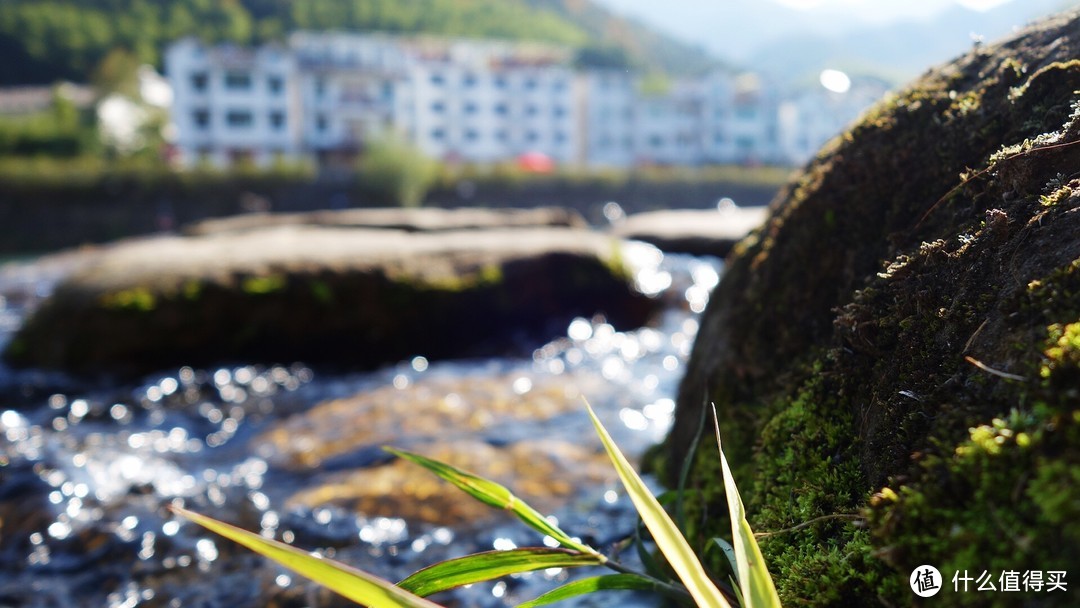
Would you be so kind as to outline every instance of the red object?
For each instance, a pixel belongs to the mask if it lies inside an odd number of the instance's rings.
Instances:
[[[555,163],[548,155],[538,152],[527,152],[518,156],[517,161],[518,167],[525,171],[535,173],[552,173],[555,169]]]

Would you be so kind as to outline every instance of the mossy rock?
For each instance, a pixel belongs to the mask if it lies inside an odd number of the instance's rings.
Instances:
[[[782,597],[790,605],[913,605],[907,577],[919,564],[935,564],[946,578],[946,603],[980,605],[1076,605],[1075,592],[953,593],[951,576],[958,571],[999,576],[1009,571],[1066,570],[1080,563],[1080,277],[1080,13],[1072,11],[1036,25],[999,44],[977,47],[954,62],[930,71],[904,91],[888,97],[824,149],[779,195],[764,226],[736,247],[706,312],[679,396],[675,425],[660,456],[667,476],[672,481],[700,424],[702,403],[716,402],[726,446],[756,531],[771,532],[761,543]],[[715,447],[705,439],[690,477],[691,537],[702,545],[728,531]]]
[[[394,230],[286,225],[238,232],[217,232],[203,236],[154,238],[127,242],[94,254],[94,261],[67,277],[13,338],[3,356],[13,365],[52,368],[82,373],[136,374],[179,365],[202,365],[239,360],[327,362],[348,368],[368,368],[418,355],[436,358],[494,355],[559,334],[574,317],[604,313],[616,325],[635,328],[646,321],[658,304],[635,290],[631,277],[618,259],[619,242],[594,232],[562,228],[530,228],[412,233]]]

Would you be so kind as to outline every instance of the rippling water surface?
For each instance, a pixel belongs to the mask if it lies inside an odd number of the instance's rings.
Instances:
[[[10,403],[0,402],[0,606],[346,606],[346,602],[168,513],[167,504],[182,505],[324,554],[395,580],[436,561],[480,550],[540,545],[544,541],[523,525],[476,503],[415,467],[390,458],[379,446],[390,444],[445,459],[498,480],[558,519],[563,528],[605,548],[633,530],[636,519],[582,409],[586,396],[625,451],[635,456],[662,437],[671,422],[676,388],[710,290],[717,280],[719,262],[660,253],[644,246],[636,253],[639,285],[669,303],[656,325],[619,333],[601,319],[574,319],[563,335],[524,357],[430,363],[422,356],[370,373],[346,374],[315,371],[301,363],[277,366],[237,365],[212,369],[184,368],[148,378],[136,386],[85,385],[61,376],[0,371]],[[436,599],[458,606],[513,606],[567,580],[567,571],[549,570],[459,590]],[[0,340],[6,341],[26,310],[49,291],[57,270],[29,265],[0,275]],[[616,593],[581,599],[577,606],[656,605],[655,598]]]

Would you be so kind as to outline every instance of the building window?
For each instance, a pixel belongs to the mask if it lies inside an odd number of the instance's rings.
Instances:
[[[566,108],[562,106],[555,106],[553,113],[556,118],[561,118],[566,116],[567,112]]]
[[[445,84],[445,77],[441,74],[432,74],[430,77],[430,83],[435,86],[441,86]]]
[[[272,128],[276,130],[281,130],[285,125],[285,112],[278,110],[276,111],[271,111],[269,117],[269,121]]]
[[[665,144],[663,136],[657,135],[651,135],[648,140],[651,147],[656,148],[662,148]]]
[[[465,141],[474,142],[479,139],[479,133],[474,129],[469,129],[465,131],[464,137],[467,140]]]
[[[499,75],[494,78],[493,82],[495,87],[499,89],[505,89],[507,85],[507,81],[505,76]]]
[[[534,90],[537,86],[537,82],[535,78],[527,78],[524,83],[524,88],[527,90]]]
[[[563,92],[566,88],[566,82],[561,79],[557,79],[552,85],[553,91],[558,92]]]
[[[496,132],[496,139],[500,142],[504,143],[509,140],[508,134],[506,130],[500,130]]]
[[[535,143],[540,139],[539,134],[535,131],[529,131],[526,135],[526,141],[529,143]]]
[[[478,105],[474,102],[466,102],[463,107],[465,114],[472,115],[476,114],[478,111]]]
[[[224,77],[224,84],[226,89],[233,90],[246,90],[251,88],[252,84],[252,79],[250,74],[245,72],[227,72]]]
[[[438,141],[442,141],[445,137],[445,130],[441,128],[436,128],[431,130],[430,137],[434,140]]]
[[[527,116],[536,116],[539,110],[538,110],[537,106],[529,104],[526,108],[525,112]]]
[[[431,103],[431,111],[434,113],[440,114],[444,112],[446,108],[445,103],[441,101],[436,101]]]
[[[554,141],[558,144],[564,144],[567,140],[567,135],[563,132],[560,131],[555,133],[554,137]]]
[[[194,90],[198,92],[202,92],[206,91],[208,84],[208,75],[204,72],[198,72],[191,75],[191,85]]]
[[[500,116],[506,116],[508,113],[508,107],[506,103],[497,103],[494,108],[495,113]]]
[[[226,124],[232,128],[244,128],[252,126],[253,122],[253,115],[251,111],[247,110],[231,110],[226,113]]]
[[[463,78],[462,84],[466,88],[471,88],[476,86],[477,80],[476,76],[472,74],[466,74]]]
[[[316,127],[317,131],[321,132],[325,132],[328,128],[328,121],[325,115],[319,114],[316,118]]]
[[[722,132],[718,131],[714,133],[713,140],[715,145],[720,145],[724,143],[724,136]]]
[[[314,88],[315,97],[318,99],[324,98],[326,86],[325,82],[321,77],[315,81]]]
[[[280,94],[284,87],[284,82],[281,76],[270,76],[267,81],[268,90],[274,94]]]
[[[193,111],[193,121],[197,129],[204,130],[210,127],[210,112],[206,109],[198,109]]]

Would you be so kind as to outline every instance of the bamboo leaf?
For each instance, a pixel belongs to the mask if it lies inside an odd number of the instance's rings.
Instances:
[[[523,501],[515,496],[504,486],[449,465],[411,452],[390,447],[384,447],[385,450],[399,457],[424,467],[441,478],[451,483],[476,499],[488,505],[513,512],[525,523],[543,534],[550,536],[563,546],[584,553],[597,555],[596,550],[572,538],[556,526],[552,524],[540,513]]]
[[[745,516],[745,510],[729,466],[722,449],[718,419],[714,404],[713,409],[714,423],[732,529],[733,544],[737,565],[738,581],[746,608],[779,608],[781,604],[773,582],[751,528]]]
[[[490,580],[511,574],[550,568],[569,568],[602,564],[604,560],[601,556],[563,549],[544,548],[540,547],[484,552],[445,561],[420,570],[399,582],[398,586],[417,595],[425,597],[435,593],[469,584]]]
[[[357,603],[374,608],[440,608],[436,604],[395,586],[390,582],[332,560],[318,557],[278,541],[267,539],[248,531],[178,507],[172,507],[173,511],[201,526],[268,558],[287,568],[324,586]]]
[[[656,586],[653,581],[635,574],[616,574],[593,577],[574,581],[546,593],[530,601],[521,604],[516,608],[532,608],[553,603],[581,595],[608,590],[655,590]]]
[[[730,605],[710,579],[681,533],[618,448],[589,405],[585,404],[599,436],[642,519],[650,531],[655,542],[700,608],[730,608]]]

